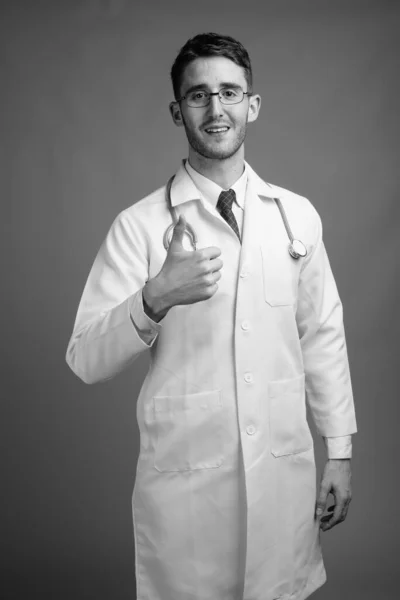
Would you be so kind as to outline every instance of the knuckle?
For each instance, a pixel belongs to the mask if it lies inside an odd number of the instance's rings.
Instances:
[[[207,293],[207,297],[210,298],[214,295],[218,288],[218,285],[216,284],[212,284],[214,285],[209,286]]]

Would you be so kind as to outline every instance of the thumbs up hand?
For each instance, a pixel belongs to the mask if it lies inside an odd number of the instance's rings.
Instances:
[[[186,251],[183,246],[183,238],[186,228],[186,221],[184,216],[180,215],[179,219],[175,226],[164,264],[156,277],[148,281],[143,289],[143,297],[145,310],[153,320],[161,320],[172,306],[179,305],[191,304],[209,299],[215,294],[218,288],[217,282],[221,277],[220,271],[224,263],[219,257],[222,251],[217,247],[210,247],[193,251]]]

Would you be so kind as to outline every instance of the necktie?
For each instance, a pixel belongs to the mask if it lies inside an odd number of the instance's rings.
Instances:
[[[240,242],[240,235],[236,219],[233,213],[232,208],[232,204],[236,197],[235,191],[232,188],[227,191],[222,191],[218,199],[217,205],[217,209],[226,222],[229,224],[236,234]]]

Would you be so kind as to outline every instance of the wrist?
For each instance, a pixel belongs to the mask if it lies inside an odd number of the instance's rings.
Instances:
[[[165,304],[160,288],[159,282],[154,278],[146,283],[142,290],[143,306],[145,312],[153,321],[158,322],[167,314],[168,308]]]

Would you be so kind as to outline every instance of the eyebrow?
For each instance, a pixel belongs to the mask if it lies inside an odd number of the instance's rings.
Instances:
[[[199,84],[189,87],[183,95],[186,96],[188,93],[199,90],[203,90],[207,91],[208,86],[205,84]],[[221,84],[220,89],[225,88],[242,89],[242,86],[236,83],[232,82],[225,82]]]

